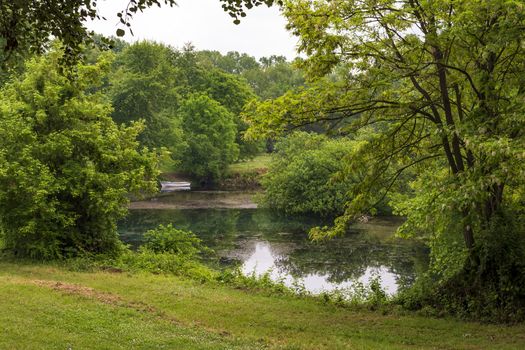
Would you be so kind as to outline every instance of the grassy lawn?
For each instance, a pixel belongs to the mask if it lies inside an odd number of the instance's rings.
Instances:
[[[250,160],[244,161],[237,163],[231,164],[228,169],[228,173],[240,173],[240,174],[256,170],[257,169],[266,169],[271,159],[271,154],[261,154]]]
[[[351,310],[321,304],[312,300],[262,295],[215,284],[202,284],[189,280],[163,275],[97,272],[91,273],[72,272],[61,268],[43,265],[18,265],[0,261],[0,349],[130,349],[403,349],[523,349],[525,344],[525,325],[509,326],[469,323],[448,319],[433,319],[416,316],[384,315],[377,312]]]

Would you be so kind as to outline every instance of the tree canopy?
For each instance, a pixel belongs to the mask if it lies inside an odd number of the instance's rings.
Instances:
[[[183,129],[187,139],[188,147],[182,156],[181,168],[186,171],[204,179],[206,181],[211,181],[222,176],[228,165],[237,159],[239,152],[238,146],[235,142],[236,130],[236,126],[234,120],[234,115],[216,101],[204,94],[194,94],[189,96],[181,105],[179,113],[183,121]]]
[[[251,113],[252,134],[273,134],[313,122],[328,122],[342,135],[359,135],[363,128],[368,129],[367,147],[347,158],[347,172],[359,165],[366,165],[369,174],[348,200],[345,214],[329,232],[317,231],[318,235],[343,233],[348,223],[358,214],[375,206],[368,194],[377,191],[386,195],[407,170],[414,169],[415,178],[410,183],[411,190],[392,204],[408,219],[399,231],[406,235],[425,235],[431,238],[434,271],[448,281],[455,275],[457,283],[477,288],[479,294],[500,296],[490,305],[502,305],[515,297],[523,299],[525,289],[523,267],[523,200],[519,196],[524,187],[525,103],[523,71],[525,67],[524,31],[525,11],[522,2],[478,1],[474,0],[448,1],[389,0],[385,1],[298,1],[284,1],[283,11],[289,22],[289,29],[300,38],[299,49],[309,56],[302,64],[312,82],[309,88],[288,93],[274,101],[261,104]],[[512,297],[506,294],[506,277],[519,272],[519,292]],[[457,293],[466,298],[474,298],[463,290]],[[507,256],[500,255],[501,251],[514,252]],[[495,229],[505,221],[508,227]]]
[[[165,147],[175,154],[184,148],[179,122],[175,115],[178,107],[180,96],[177,91],[177,68],[173,65],[172,58],[173,52],[166,46],[150,42],[140,42],[129,46],[120,54],[116,58],[116,68],[110,76],[110,94],[114,110],[112,114],[113,119],[119,124],[143,120],[146,126],[145,131],[138,137],[142,144],[150,148],[156,148]]]

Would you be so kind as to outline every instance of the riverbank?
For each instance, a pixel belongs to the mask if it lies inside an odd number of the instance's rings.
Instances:
[[[162,348],[177,349],[522,349],[525,342],[525,325],[505,326],[470,323],[449,319],[433,319],[410,314],[396,314],[384,315],[379,312],[339,307],[310,299],[287,296],[274,296],[236,289],[215,283],[204,284],[178,277],[145,273],[73,272],[57,266],[42,264],[16,264],[0,261],[0,322],[2,329],[0,349],[128,349]]]
[[[141,201],[135,201],[130,203],[129,208],[133,210],[140,209],[256,209],[257,205],[253,199],[257,192],[235,191],[182,191],[178,192],[166,193]]]
[[[262,190],[261,179],[267,172],[269,164],[271,160],[271,154],[260,154],[253,158],[235,163],[229,165],[225,172],[223,177],[210,183],[206,181],[202,181],[188,174],[179,173],[174,169],[169,166],[163,167],[160,179],[166,181],[172,181],[191,182],[193,190],[239,191],[252,192]]]

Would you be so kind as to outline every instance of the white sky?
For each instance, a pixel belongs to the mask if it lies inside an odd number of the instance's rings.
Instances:
[[[285,28],[285,19],[281,16],[277,7],[268,8],[263,6],[249,10],[246,17],[241,19],[241,24],[233,25],[233,20],[222,8],[219,0],[178,0],[178,7],[170,8],[165,5],[161,8],[153,7],[135,15],[131,23],[134,37],[127,32],[123,39],[129,42],[146,39],[161,42],[178,48],[182,47],[185,43],[190,42],[199,50],[217,50],[224,54],[229,51],[237,51],[257,57],[275,55],[285,55],[289,60],[297,56],[295,49],[297,41]],[[98,33],[106,35],[114,35],[118,25],[117,13],[126,7],[128,0],[98,0],[98,7],[100,14],[108,19],[88,23],[88,27]]]

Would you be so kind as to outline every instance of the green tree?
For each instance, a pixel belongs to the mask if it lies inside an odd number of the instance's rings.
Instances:
[[[287,61],[284,56],[277,56],[263,57],[258,61],[252,56],[234,51],[223,55],[216,51],[208,51],[204,50],[196,53],[199,61],[205,66],[217,68],[224,72],[240,76],[245,79],[258,97],[264,100],[279,97],[287,91],[295,88],[304,85],[304,78],[302,72],[298,69],[294,67],[293,63]]]
[[[344,208],[348,193],[355,182],[359,181],[357,173],[354,179],[336,179],[337,175],[344,169],[342,159],[358,147],[359,142],[346,139],[329,139],[323,135],[310,134],[305,132],[296,132],[280,140],[276,145],[268,171],[262,180],[262,184],[265,189],[263,204],[271,208],[287,214],[316,214],[322,216],[334,216],[343,214]]]
[[[202,64],[213,67],[218,68],[223,71],[228,73],[241,75],[248,70],[260,68],[256,58],[245,53],[240,53],[236,51],[231,51],[224,55],[217,51],[202,50],[202,51],[197,52],[198,59]]]
[[[323,120],[333,121],[352,120],[339,131],[354,134],[366,126],[373,126],[375,133],[368,136],[368,147],[346,159],[350,168],[368,158],[368,175],[347,204],[345,214],[331,233],[344,233],[347,224],[356,214],[373,206],[367,193],[374,190],[386,193],[405,170],[416,169],[417,178],[411,183],[412,193],[394,203],[400,213],[408,217],[400,232],[407,235],[424,234],[431,239],[433,270],[441,282],[443,294],[453,295],[454,307],[489,313],[493,311],[503,316],[525,302],[525,276],[523,264],[523,208],[516,196],[524,186],[525,85],[523,75],[525,64],[524,34],[525,10],[521,2],[479,1],[475,0],[447,1],[313,1],[286,1],[283,9],[291,30],[300,37],[299,49],[309,56],[302,65],[312,80],[325,76],[308,89],[286,95],[275,102],[260,105],[253,118],[255,133],[270,129],[279,132],[290,127]],[[328,75],[336,69],[347,74],[336,82]]]
[[[61,74],[60,63],[63,54],[61,50],[55,49],[43,57],[32,59],[26,64],[26,73],[4,87],[0,93],[0,224],[4,248],[17,255],[44,258],[57,258],[77,255],[87,252],[116,253],[121,245],[116,230],[116,221],[126,215],[130,192],[138,194],[143,191],[152,191],[156,188],[157,156],[146,149],[140,150],[136,138],[144,126],[137,122],[127,127],[117,127],[110,117],[111,107],[99,87],[111,64],[110,55],[101,56],[98,63],[90,66],[80,65],[75,67],[75,75],[68,77]]]
[[[242,72],[242,75],[246,80],[260,99],[264,100],[272,98],[276,98],[282,95],[286,92],[304,85],[305,81],[302,72],[294,66],[294,63],[287,62],[285,57],[281,56],[272,56],[268,58],[264,57],[260,59],[261,64],[254,68],[248,69]]]
[[[252,157],[262,150],[262,146],[261,142],[247,141],[243,137],[247,127],[246,123],[241,119],[240,114],[247,102],[255,98],[255,94],[248,84],[241,76],[229,73],[224,71],[219,67],[210,66],[210,60],[203,59],[209,57],[208,53],[203,54],[194,50],[193,46],[188,45],[181,51],[176,53],[175,66],[179,69],[178,80],[180,82],[178,90],[183,97],[193,93],[203,93],[207,95],[218,102],[235,116],[234,120],[237,127],[236,138],[236,142],[239,147],[239,158],[244,159]]]
[[[167,147],[175,159],[185,146],[180,125],[180,120],[176,115],[179,97],[177,79],[177,71],[171,59],[173,52],[170,48],[163,45],[151,42],[143,41],[127,47],[117,58],[117,70],[111,75],[110,84],[111,82],[110,94],[114,108],[112,116],[116,123],[129,123],[140,120],[145,120],[146,130],[138,137],[142,144],[151,148]]]
[[[238,146],[235,142],[236,128],[234,121],[234,115],[216,101],[204,94],[192,94],[182,103],[178,113],[183,121],[182,125],[188,146],[182,157],[181,169],[200,178],[205,182],[210,182],[223,176],[228,164],[232,163],[237,159],[239,152]]]

